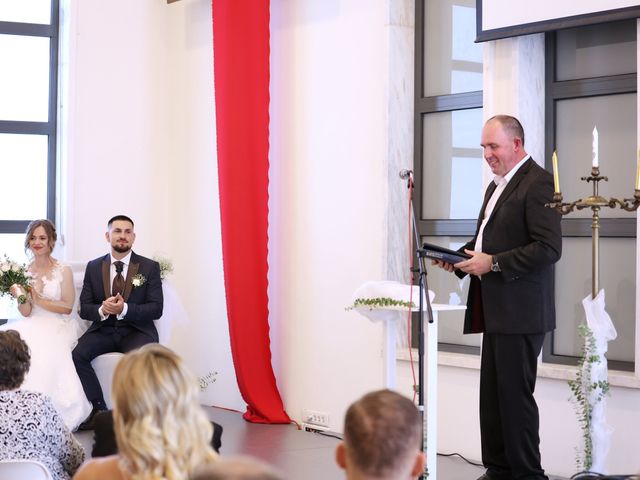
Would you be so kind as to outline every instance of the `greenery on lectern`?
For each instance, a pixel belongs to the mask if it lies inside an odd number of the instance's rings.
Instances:
[[[398,307],[406,309],[411,309],[416,308],[415,304],[411,302],[384,297],[380,297],[376,298],[357,298],[352,305],[345,309],[349,310],[357,308],[367,308],[371,309],[376,308]]]

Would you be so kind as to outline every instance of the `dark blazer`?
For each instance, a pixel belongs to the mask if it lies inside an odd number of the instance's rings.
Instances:
[[[531,158],[522,165],[509,182],[497,202],[483,232],[483,252],[497,257],[501,272],[489,272],[481,277],[471,276],[464,329],[464,333],[476,333],[480,331],[499,334],[531,334],[548,332],[555,328],[554,273],[554,264],[560,259],[562,246],[561,215],[544,204],[553,201],[553,176],[537,164]],[[486,190],[474,238],[461,249],[473,249],[484,214],[486,205],[496,187],[492,181]],[[458,276],[464,276],[463,272],[457,271]]]
[[[94,418],[94,443],[92,451],[92,457],[99,457],[112,455],[118,453],[117,443],[116,442],[113,421],[112,411],[97,412]],[[214,428],[211,441],[211,445],[218,454],[221,447],[221,439],[223,427],[215,422],[211,422]]]
[[[125,282],[123,297],[128,306],[127,314],[121,321],[149,335],[157,342],[158,334],[153,321],[161,317],[163,308],[163,297],[159,263],[132,252]],[[98,310],[104,300],[111,295],[110,266],[110,255],[108,254],[87,263],[82,291],[80,297],[80,317],[92,322],[88,331],[96,330],[106,323],[101,321]],[[138,274],[144,276],[145,280],[143,285],[134,288],[132,283],[133,277]]]

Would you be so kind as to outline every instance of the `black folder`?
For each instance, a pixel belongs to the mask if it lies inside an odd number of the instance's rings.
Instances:
[[[454,264],[465,260],[471,258],[471,256],[463,252],[453,250],[433,244],[428,243],[424,243],[423,247],[426,257],[437,260],[443,261],[447,263]]]

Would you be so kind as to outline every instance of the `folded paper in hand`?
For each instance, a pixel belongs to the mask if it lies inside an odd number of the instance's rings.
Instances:
[[[447,263],[454,264],[465,260],[471,258],[471,256],[463,252],[453,250],[433,244],[428,243],[424,243],[423,247],[426,257],[437,260],[443,261]]]

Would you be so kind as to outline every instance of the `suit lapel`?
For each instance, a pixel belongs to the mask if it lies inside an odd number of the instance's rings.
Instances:
[[[487,204],[493,193],[497,187],[496,182],[491,181],[486,189],[484,198],[482,206],[480,210],[480,214],[477,222],[476,231],[476,237],[478,233],[483,220],[485,215],[485,211]]]
[[[132,254],[128,268],[127,275],[125,283],[125,289],[123,295],[125,303],[128,299],[133,287],[132,282],[134,276],[137,275],[139,269],[140,263],[134,257],[133,252]]]
[[[492,214],[496,212],[516,188],[520,182],[524,177],[527,173],[531,167],[531,163],[529,163],[533,161],[530,157],[518,170],[513,177],[507,184],[504,190],[498,199],[494,207]]]
[[[101,267],[103,284],[105,299],[110,297],[111,295],[110,269],[110,256],[108,255],[102,262]]]

